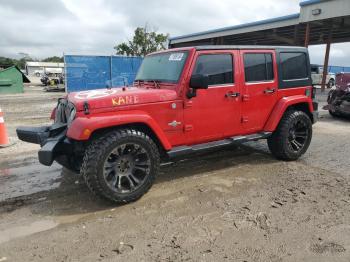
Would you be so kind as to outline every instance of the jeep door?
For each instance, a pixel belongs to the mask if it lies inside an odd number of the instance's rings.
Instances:
[[[258,132],[262,130],[277,100],[277,94],[278,82],[275,50],[241,50],[241,64],[244,69],[243,74],[242,101],[242,118],[241,120],[243,129],[247,132],[251,133]]]
[[[184,109],[184,116],[185,124],[184,129],[187,143],[191,144],[216,140],[227,136],[231,136],[240,132],[240,94],[239,75],[235,67],[238,63],[238,52],[234,50],[226,51],[211,50],[209,51],[200,51],[196,52],[193,62],[189,71],[187,86],[187,90],[190,90],[189,83],[190,76],[200,74],[209,76],[209,85],[208,89],[200,89],[196,90],[196,96],[192,98],[185,98]]]

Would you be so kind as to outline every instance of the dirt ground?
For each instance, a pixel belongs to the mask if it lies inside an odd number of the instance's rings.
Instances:
[[[15,127],[19,125],[49,123],[48,116],[57,99],[63,93],[43,93],[39,87],[28,87],[25,94],[0,96],[0,106],[5,112],[5,120],[14,146],[0,150],[0,261],[302,261],[350,261],[350,121],[345,119],[334,119],[321,109],[321,119],[314,127],[314,136],[309,150],[300,160],[293,162],[283,162],[275,160],[268,151],[265,141],[254,142],[172,163],[164,164],[154,186],[144,197],[135,203],[119,206],[94,198],[88,191],[81,178],[56,165],[45,167],[37,163],[38,146],[19,142],[15,137]],[[322,104],[325,97],[321,95]]]

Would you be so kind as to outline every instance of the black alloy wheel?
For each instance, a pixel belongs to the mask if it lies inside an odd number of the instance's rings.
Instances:
[[[146,134],[140,131],[133,129],[122,129],[115,130],[95,138],[85,151],[81,172],[89,188],[94,194],[118,203],[126,203],[134,201],[138,199],[150,189],[159,170],[160,162],[160,156],[159,149],[155,142]]]
[[[285,160],[289,161],[298,159],[302,155],[306,152],[311,142],[312,136],[312,123],[310,117],[305,112],[291,109],[286,111],[279,123],[277,129],[273,133],[267,140],[269,148],[272,154],[278,159]]]
[[[292,125],[290,129],[289,130],[289,135],[288,139],[290,148],[292,150],[296,153],[298,153],[305,145],[309,136],[309,129],[305,121],[297,120],[292,124]]]
[[[104,166],[104,178],[110,189],[118,193],[129,193],[136,190],[143,184],[147,177],[150,173],[150,167],[151,165],[149,153],[140,145],[133,143],[129,143],[125,144],[121,144],[114,149],[110,153],[105,161]]]

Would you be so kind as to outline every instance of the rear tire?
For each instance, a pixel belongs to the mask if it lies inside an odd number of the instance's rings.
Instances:
[[[86,150],[81,171],[88,187],[94,194],[118,203],[127,203],[137,200],[149,190],[153,183],[155,178],[159,171],[160,159],[158,148],[152,139],[144,133],[133,129],[123,129],[110,132],[93,141]]]
[[[310,144],[312,136],[312,123],[308,115],[302,111],[288,110],[281,119],[279,124],[277,128],[273,133],[267,140],[269,149],[274,156],[278,159],[289,161],[298,159],[302,155],[306,152]]]

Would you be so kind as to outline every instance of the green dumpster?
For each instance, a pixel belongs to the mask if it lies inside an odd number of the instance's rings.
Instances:
[[[15,66],[10,67],[3,70],[0,70],[0,94],[21,93],[23,93],[23,83],[30,83],[29,79],[21,72],[19,68]]]

